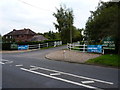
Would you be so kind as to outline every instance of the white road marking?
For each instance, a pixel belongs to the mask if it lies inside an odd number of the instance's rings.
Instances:
[[[20,67],[24,65],[20,64],[19,65],[15,65],[16,67]]]
[[[84,84],[94,83],[94,81],[80,81]]]
[[[73,74],[59,71],[49,69],[40,67],[38,68],[40,69],[53,72],[59,73],[71,76],[84,79],[90,80],[103,83],[110,84],[110,85],[114,84],[114,83],[106,81],[95,79],[82,76],[80,76]],[[37,67],[38,66],[34,66],[30,65],[33,67]]]
[[[59,73],[50,73],[50,75],[53,75],[51,76],[56,75],[62,75]]]
[[[35,68],[30,68],[30,70],[38,70],[40,68],[38,67],[33,67]]]
[[[5,62],[4,63],[4,64],[11,63],[12,63],[14,62],[9,60],[3,59],[0,60]],[[3,63],[3,62],[2,61],[2,63]]]
[[[9,62],[4,62],[7,63],[13,63],[13,61],[7,61]]]
[[[29,65],[31,66],[29,67],[37,67],[35,66]]]
[[[4,64],[6,63],[0,62],[0,64]]]
[[[20,68],[22,70],[33,73],[41,75],[47,77],[51,78],[62,81],[76,85],[82,86],[88,88],[98,90],[104,90],[96,87],[95,87],[87,85],[86,85],[76,82],[65,79],[60,78],[49,75],[42,73],[34,71],[28,70],[30,69]]]

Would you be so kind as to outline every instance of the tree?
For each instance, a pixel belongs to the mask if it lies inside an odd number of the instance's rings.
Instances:
[[[57,13],[54,13],[53,16],[57,19],[57,23],[54,23],[55,27],[58,31],[60,34],[61,39],[63,42],[64,43],[70,42],[71,41],[70,37],[73,37],[73,27],[74,29],[73,24],[73,18],[74,20],[73,15],[73,10],[68,8],[67,10],[65,7],[60,6],[60,9],[57,9]]]
[[[78,41],[82,41],[83,39],[83,37],[81,33],[83,30],[84,29],[77,29],[75,26],[73,29],[73,40],[74,42]]]
[[[101,5],[98,5],[97,10],[93,12],[94,11],[91,11],[91,15],[88,20],[86,24],[86,33],[89,37],[91,39],[102,39],[102,38],[107,36],[111,36],[111,35],[115,37],[117,32],[117,27],[118,23],[117,19],[118,21],[118,10],[117,12],[118,8],[116,3],[105,2],[107,3],[101,2]]]
[[[48,39],[52,40],[55,39],[59,39],[60,41],[60,36],[58,32],[48,31],[49,32],[39,33],[38,34],[38,35],[42,35]]]
[[[96,41],[101,40],[106,37],[111,36],[114,38],[115,38],[116,48],[116,50],[118,50],[118,46],[119,42],[118,43],[119,38],[118,33],[118,13],[120,13],[118,7],[118,3],[114,2],[102,2],[100,3],[99,3],[97,8],[96,11],[91,11],[91,15],[88,19],[87,23],[86,24],[85,33],[87,40],[94,40]]]

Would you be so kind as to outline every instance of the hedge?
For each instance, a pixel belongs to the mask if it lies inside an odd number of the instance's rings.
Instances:
[[[38,44],[49,43],[49,46],[53,46],[55,44],[52,42],[57,41],[61,41],[57,39],[52,39],[54,40],[48,40],[40,41],[26,42],[14,42],[14,45],[15,44],[20,45],[31,45]],[[6,42],[2,43],[2,50],[11,50],[11,44],[13,44],[13,43],[5,43]],[[13,50],[13,49],[12,48],[12,50]]]
[[[50,40],[38,41],[26,42],[17,42],[18,45],[30,45],[39,44],[52,42],[57,41],[61,41],[57,39],[52,39],[54,40]]]

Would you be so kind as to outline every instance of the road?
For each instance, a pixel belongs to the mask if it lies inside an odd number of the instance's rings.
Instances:
[[[95,89],[99,90],[97,89],[113,88],[117,88],[118,86],[118,69],[112,68],[89,65],[73,63],[64,62],[51,60],[46,59],[45,56],[48,53],[59,50],[65,48],[65,46],[61,46],[61,47],[52,48],[43,50],[38,50],[29,52],[19,53],[13,53],[5,54],[5,52],[2,56],[2,60],[0,63],[1,66],[2,64],[2,88],[76,88]]]

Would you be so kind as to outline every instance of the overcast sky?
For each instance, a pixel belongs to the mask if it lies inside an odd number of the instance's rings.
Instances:
[[[46,32],[50,30],[55,31],[56,33],[57,29],[56,31],[53,24],[53,22],[56,22],[56,18],[52,15],[55,11],[56,13],[56,8],[59,8],[60,4],[65,4],[67,8],[71,8],[73,9],[74,17],[74,26],[76,26],[78,28],[85,28],[85,24],[87,20],[90,15],[90,11],[94,11],[98,4],[99,0],[0,0],[0,33],[3,35],[13,30],[13,29],[17,29],[17,30],[25,28],[29,28],[37,33],[39,32],[41,33]],[[104,1],[110,1],[108,0],[101,0]]]

